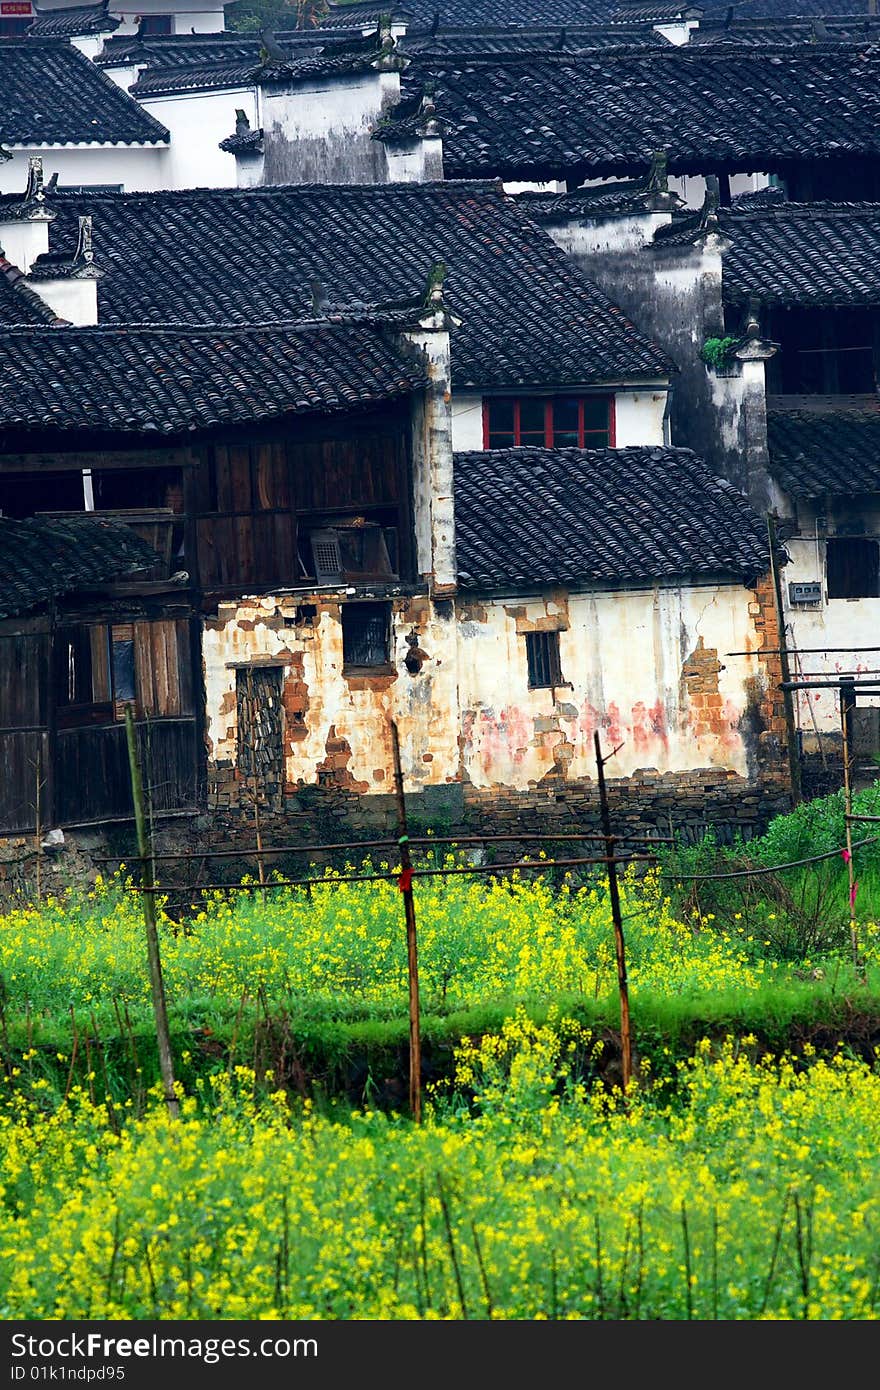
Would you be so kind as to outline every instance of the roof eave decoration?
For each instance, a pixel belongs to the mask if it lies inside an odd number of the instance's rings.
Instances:
[[[29,158],[27,181],[23,200],[0,213],[0,221],[42,221],[46,222],[54,220],[55,214],[46,204],[42,156],[34,155]]]
[[[763,337],[761,333],[760,320],[761,301],[759,296],[751,295],[748,300],[744,319],[742,340],[734,350],[732,355],[741,362],[754,361],[765,361],[775,355],[778,350],[779,345]]]

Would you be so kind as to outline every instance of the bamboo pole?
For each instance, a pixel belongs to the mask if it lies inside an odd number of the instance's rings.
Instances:
[[[770,568],[780,645],[778,651],[783,687],[783,699],[792,804],[797,805],[802,799],[800,759],[796,732],[794,706],[792,692],[785,686],[790,680],[789,657],[780,573],[777,558],[777,544],[776,521],[772,513],[767,513],[767,527]]]
[[[858,936],[855,912],[856,883],[853,858],[852,819],[851,757],[850,740],[850,710],[854,707],[855,697],[852,688],[848,689],[842,680],[840,688],[840,706],[845,812],[846,855],[849,901],[849,914],[851,945],[854,969],[859,970]]]
[[[37,745],[36,762],[35,789],[35,845],[36,867],[36,894],[37,904],[41,902],[42,836],[41,816],[42,766],[42,734]]]
[[[594,741],[602,826],[605,844],[609,893],[614,930],[620,1007],[621,1042],[622,1054],[622,1089],[625,1094],[630,1084],[632,1072],[632,1044],[624,938],[617,875],[617,864],[614,853],[615,838],[611,830],[610,814],[604,772],[604,763],[608,760],[602,757],[599,732],[594,730]]]
[[[249,714],[248,748],[251,765],[255,832],[259,880],[263,890],[263,900],[265,904],[265,876],[259,805],[259,786],[256,769],[255,722],[255,709],[253,691],[252,668],[248,666],[247,675]]]
[[[138,756],[133,711],[130,703],[125,704],[125,722],[132,790],[132,796],[141,869],[142,897],[153,1007],[155,1019],[160,1067],[168,1111],[172,1118],[178,1118],[179,1106],[175,1089],[172,1053],[156,920],[153,867],[146,825],[143,784]]]
[[[390,725],[391,729],[398,817],[401,874],[399,882],[404,902],[407,943],[409,991],[409,1101],[412,1117],[416,1124],[421,1123],[421,1056],[419,994],[416,923],[412,885],[412,872],[397,723],[393,719]]]

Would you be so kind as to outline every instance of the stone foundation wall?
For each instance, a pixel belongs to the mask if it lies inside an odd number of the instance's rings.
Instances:
[[[648,768],[630,778],[607,780],[613,832],[682,836],[689,843],[700,841],[710,826],[722,844],[761,833],[774,815],[788,811],[790,804],[784,785],[760,787],[731,772],[708,768],[684,774],[659,774]],[[478,789],[457,784],[428,789],[407,798],[409,830],[413,837],[431,831],[440,837],[471,834],[552,835],[601,829],[596,781],[587,780],[523,792]],[[341,849],[319,853],[278,855],[267,866],[287,877],[307,877],[310,863],[342,868],[345,863],[358,863],[370,852],[379,857],[393,855],[398,832],[396,802],[392,795],[362,795],[341,787],[311,787],[285,798],[283,812],[260,808],[260,828],[263,847],[333,843]],[[232,807],[157,823],[155,835],[156,854],[188,852],[198,856],[189,862],[159,861],[159,881],[171,885],[237,882],[246,874],[257,878],[255,822],[252,811]],[[117,855],[130,866],[136,850],[133,826],[117,826],[91,831],[65,832],[63,846],[41,853],[41,893],[58,893],[71,886],[89,887],[98,872],[109,876],[113,867],[97,861],[104,855]],[[0,840],[0,904],[20,903],[36,895],[36,862],[33,837]],[[535,853],[535,845],[518,847],[513,837],[497,855],[515,858],[524,849]],[[212,860],[201,857],[199,850],[240,849],[240,854]],[[387,850],[359,849],[361,842],[381,838],[389,840]],[[572,858],[585,851],[575,845]]]

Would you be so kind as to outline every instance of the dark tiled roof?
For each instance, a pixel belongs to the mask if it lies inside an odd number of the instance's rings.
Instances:
[[[819,16],[826,17],[856,15],[866,15],[869,11],[868,0],[738,0],[736,7],[737,17],[741,15],[747,18],[787,19]],[[723,9],[723,0],[719,7]]]
[[[232,31],[220,31],[215,33],[142,36],[134,35],[118,35],[106,40],[96,62],[102,66],[146,65],[164,70],[176,67],[206,68],[216,63],[240,62],[251,66],[259,61],[262,41],[258,36]],[[307,51],[339,36],[316,30],[301,31],[278,31],[276,39],[285,52]]]
[[[593,450],[524,448],[455,454],[454,479],[457,560],[460,585],[480,589],[627,580],[659,580],[702,575],[756,576],[768,569],[766,525],[737,490],[711,474],[704,463],[687,449],[638,447]]]
[[[263,128],[236,130],[232,135],[219,142],[219,149],[234,155],[261,154],[263,149]]]
[[[611,12],[620,7],[619,0],[407,0],[392,6],[367,4],[345,5],[335,4],[331,1],[329,12],[321,20],[323,27],[363,25],[376,21],[391,8],[395,19],[407,20],[410,27],[430,27],[438,10],[442,27],[468,27],[479,28],[514,25],[547,27],[563,24],[607,24]]]
[[[647,179],[622,180],[577,188],[565,194],[555,194],[526,192],[514,195],[531,217],[549,222],[579,218],[583,220],[600,219],[610,215],[640,212],[659,206],[674,209],[682,206],[682,200],[674,194],[667,192],[660,195],[650,187]]]
[[[208,67],[180,66],[167,69],[157,68],[147,68],[128,89],[132,96],[141,101],[159,95],[168,95],[178,92],[191,92],[235,88],[247,89],[254,86],[255,59],[244,61],[218,62]]]
[[[0,427],[8,431],[81,430],[138,433],[149,431],[171,434],[308,412],[331,413],[405,395],[425,385],[424,371],[388,344],[374,327],[356,323],[328,323],[269,329],[230,327],[197,330],[92,328],[0,332]]]
[[[55,597],[104,584],[156,565],[157,557],[151,547],[122,522],[85,513],[81,518],[16,520],[0,517],[0,617],[10,617],[42,607]]]
[[[664,353],[639,334],[623,313],[577,271],[569,257],[493,183],[448,182],[370,186],[311,185],[145,194],[51,194],[53,248],[74,247],[80,214],[93,213],[95,258],[104,273],[98,285],[100,321],[139,323],[285,322],[311,314],[313,283],[318,280],[335,303],[384,302],[421,296],[436,262],[445,264],[448,307],[463,320],[453,331],[453,369],[456,386],[574,385],[665,376],[672,369]]]
[[[92,34],[111,33],[117,29],[122,21],[109,15],[107,0],[99,4],[38,10],[36,18],[27,31],[29,37],[68,38]]]
[[[7,327],[11,325],[55,325],[62,322],[43,300],[25,282],[25,278],[20,269],[9,262],[0,249],[0,326]]]
[[[759,295],[765,302],[786,305],[880,305],[880,204],[800,204],[784,202],[766,207],[720,210],[720,227],[731,243],[723,258],[723,296],[728,303],[744,302],[749,295]]]
[[[880,400],[873,410],[837,410],[822,414],[815,411],[768,410],[768,437],[771,473],[792,497],[840,496],[880,492]]]
[[[865,14],[858,16],[819,19],[807,17],[775,22],[771,20],[739,21],[727,27],[719,20],[702,20],[698,29],[691,31],[689,42],[693,45],[717,44],[721,42],[733,42],[739,46],[792,45],[823,43],[863,44],[880,42],[880,19]]]
[[[701,7],[697,5],[690,5],[673,0],[673,3],[665,3],[660,0],[655,4],[624,4],[612,11],[611,24],[649,24],[674,22],[687,17],[698,18]]]
[[[572,56],[445,60],[415,56],[401,79],[404,98],[413,99],[430,83],[444,138],[444,166],[447,177],[557,178],[633,174],[646,167],[655,149],[667,149],[670,170],[684,173],[771,168],[783,161],[839,157],[847,152],[880,155],[880,49],[858,50],[839,45],[791,48],[697,48],[665,44],[659,47],[610,49]],[[394,111],[377,138],[393,138]]]
[[[0,40],[0,141],[4,144],[46,145],[84,143],[150,144],[169,141],[169,132],[68,41],[25,38],[20,40]]]
[[[483,56],[497,54],[576,52],[625,45],[663,45],[666,41],[650,28],[619,25],[613,26],[558,26],[554,28],[458,29],[441,28],[435,36],[418,32],[408,33],[397,42],[400,53],[436,57],[451,56]]]
[[[780,184],[768,185],[758,190],[745,192],[734,196],[732,200],[732,206],[734,210],[745,210],[776,206],[788,200],[784,187]]]

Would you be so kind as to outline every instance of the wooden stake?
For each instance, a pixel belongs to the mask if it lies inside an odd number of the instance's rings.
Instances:
[[[768,546],[770,561],[770,570],[773,587],[775,613],[779,632],[779,648],[780,664],[783,686],[790,681],[790,673],[781,581],[776,555],[777,542],[776,521],[772,513],[767,513]],[[792,802],[794,806],[802,801],[801,770],[795,720],[793,693],[790,689],[782,688]]]
[[[614,927],[620,1009],[622,1060],[622,1090],[627,1093],[632,1074],[632,1046],[624,940],[617,874],[617,868],[614,852],[615,838],[611,831],[610,815],[604,773],[604,764],[606,760],[602,755],[599,733],[594,730],[594,740],[601,818],[606,853],[609,896]]]
[[[855,699],[854,688],[847,688],[846,678],[842,678],[840,688],[840,701],[845,811],[846,857],[847,865],[851,946],[854,968],[858,973],[859,967],[858,938],[855,910],[856,883],[852,850],[852,831],[851,827],[852,797],[850,767],[851,761],[849,732],[850,720],[850,710],[854,707]]]
[[[153,864],[146,826],[143,785],[137,750],[135,725],[131,702],[125,704],[125,720],[134,812],[141,869],[141,885],[146,891],[141,893],[146,933],[150,978],[160,1066],[168,1111],[173,1119],[179,1116],[179,1106],[175,1090],[172,1055],[155,911],[154,881]]]
[[[36,895],[37,903],[41,903],[41,862],[42,858],[41,835],[42,745],[42,734],[37,745],[36,766],[35,795],[35,845],[36,867]]]
[[[416,1124],[421,1123],[421,1058],[416,920],[411,882],[411,862],[397,723],[392,720],[391,726],[398,819],[401,866],[401,889],[404,902],[407,940],[409,989],[409,1101],[412,1117]]]
[[[254,806],[254,818],[257,853],[258,872],[260,884],[264,888],[265,884],[263,854],[263,849],[259,808],[259,787],[256,770],[255,727],[255,711],[252,676],[252,668],[248,667],[247,676],[249,711],[249,737],[248,741],[252,776],[252,791]],[[264,904],[266,899],[264,890],[263,895]]]

